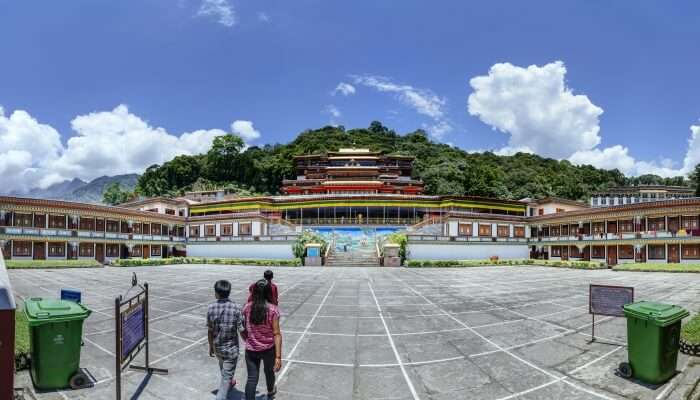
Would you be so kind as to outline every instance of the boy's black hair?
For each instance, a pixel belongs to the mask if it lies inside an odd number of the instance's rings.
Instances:
[[[228,298],[230,294],[231,288],[231,284],[229,281],[225,280],[220,280],[215,283],[214,288],[215,292],[219,298],[224,299]]]
[[[266,270],[264,273],[264,277],[267,281],[271,281],[273,278],[273,272],[270,270]]]

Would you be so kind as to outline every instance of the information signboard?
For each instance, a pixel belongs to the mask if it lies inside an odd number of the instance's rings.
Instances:
[[[624,317],[624,311],[623,306],[634,302],[634,288],[621,286],[599,285],[590,284],[589,289],[589,312],[592,316],[591,331],[591,340],[595,342],[595,314],[618,317]]]
[[[142,289],[138,293],[125,300],[121,295],[115,298],[115,322],[116,326],[115,343],[115,400],[122,400],[122,371],[127,368],[146,372],[150,374],[168,374],[168,369],[150,367],[149,360],[149,288],[147,282],[142,286],[138,284],[135,272],[132,279],[132,288]],[[145,366],[131,365],[132,361],[144,349]]]
[[[595,285],[591,284],[589,288],[589,313],[592,314],[621,317],[624,317],[623,306],[634,302],[634,287]]]
[[[144,303],[139,303],[121,314],[122,321],[121,328],[122,328],[121,337],[122,342],[121,349],[122,362],[130,356],[131,352],[135,349],[145,340],[146,330],[145,322]]]

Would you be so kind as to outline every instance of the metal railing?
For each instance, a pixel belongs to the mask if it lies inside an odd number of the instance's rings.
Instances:
[[[218,237],[214,236],[202,237],[191,237],[187,239],[187,242],[230,242],[253,241],[294,241],[299,237],[296,235],[268,235],[266,236],[224,236]]]
[[[527,243],[529,238],[519,237],[488,237],[458,236],[454,237],[439,235],[425,235],[409,234],[407,237],[409,241],[415,242],[418,241],[440,241],[463,242],[492,242],[515,243]]]
[[[288,218],[287,221],[297,225],[413,225],[423,221],[423,218],[302,218]]]
[[[691,238],[700,238],[700,230],[693,230],[689,231],[650,231],[630,232],[608,233],[581,234],[577,235],[539,236],[530,238],[531,242],[545,241],[549,242],[564,241],[594,241],[648,239],[655,239],[672,238],[676,239]]]
[[[40,237],[75,237],[83,239],[87,238],[104,239],[134,240],[153,241],[166,241],[181,242],[187,239],[184,237],[161,235],[130,234],[122,233],[93,231],[44,228],[14,227],[0,227],[0,234],[11,235],[33,236]]]

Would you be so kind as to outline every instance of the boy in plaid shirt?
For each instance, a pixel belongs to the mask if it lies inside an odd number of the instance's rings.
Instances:
[[[221,400],[227,399],[229,390],[236,384],[234,375],[239,353],[238,332],[243,331],[243,319],[239,306],[229,299],[231,288],[230,281],[220,280],[213,285],[217,301],[208,306],[207,317],[209,352],[210,357],[217,356],[221,373],[221,380],[216,399]]]

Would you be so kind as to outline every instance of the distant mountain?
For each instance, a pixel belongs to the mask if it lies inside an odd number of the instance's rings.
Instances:
[[[139,175],[135,174],[125,174],[127,175],[107,176],[98,177],[88,183],[77,178],[54,184],[44,189],[33,189],[27,193],[12,193],[12,195],[36,198],[73,201],[98,204],[102,202],[103,194],[107,186],[115,182],[119,182],[123,189],[133,190],[135,188]]]
[[[13,195],[36,198],[59,199],[69,199],[73,191],[88,184],[84,181],[78,178],[74,178],[73,180],[68,180],[54,184],[44,189],[35,188],[26,193],[10,193]]]

